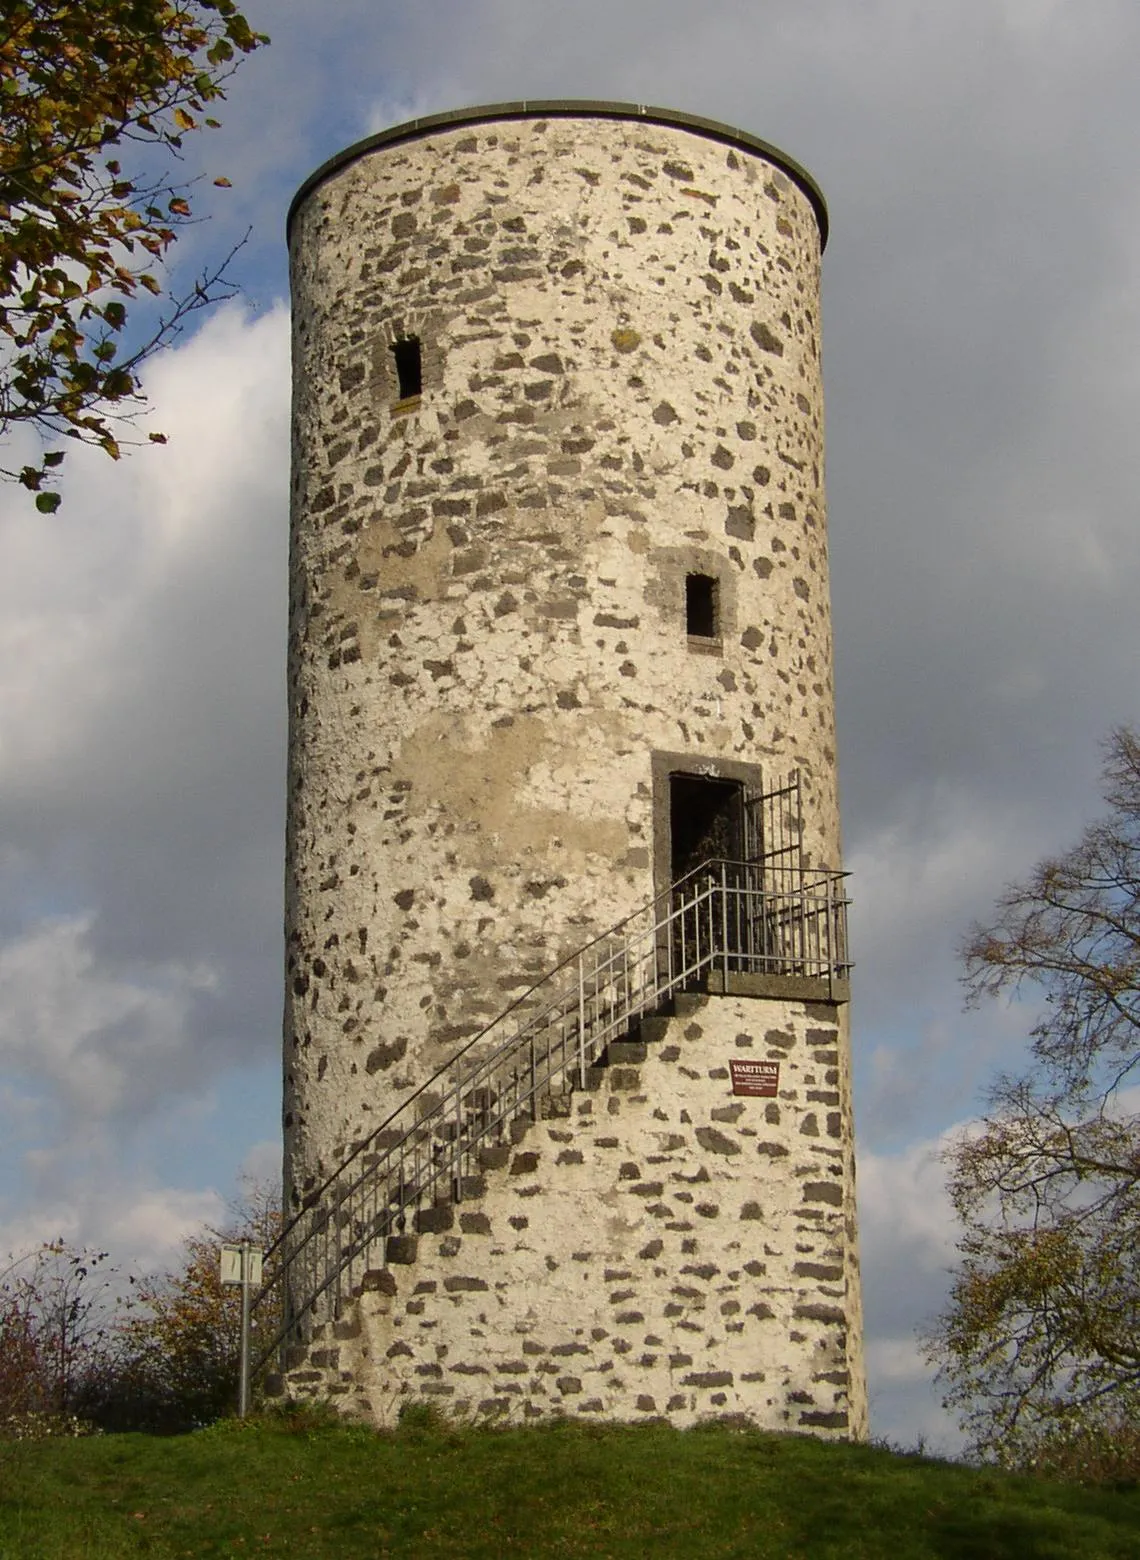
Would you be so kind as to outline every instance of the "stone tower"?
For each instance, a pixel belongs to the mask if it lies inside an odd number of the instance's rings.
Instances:
[[[285,1052],[287,1391],[328,1393],[382,1424],[416,1399],[497,1417],[745,1414],[764,1426],[860,1437],[865,1424],[823,470],[818,281],[827,210],[807,173],[747,133],[682,114],[610,102],[522,102],[418,119],[347,149],[305,182],[290,213],[294,333],[287,1014]]]

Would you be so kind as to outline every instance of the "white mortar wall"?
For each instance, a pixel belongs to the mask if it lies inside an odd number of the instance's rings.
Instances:
[[[603,1068],[597,1088],[571,1097],[569,1115],[538,1121],[501,1168],[487,1171],[484,1195],[434,1212],[413,1263],[376,1272],[356,1309],[320,1336],[308,1360],[290,1377],[293,1392],[330,1392],[355,1414],[389,1426],[408,1402],[431,1400],[458,1416],[527,1420],[559,1413],[624,1419],[663,1414],[679,1425],[737,1413],[766,1428],[845,1436],[866,1434],[850,1155],[843,1128],[846,1092],[839,1069],[840,1007],[732,997],[689,998],[642,1063]],[[733,1097],[729,1062],[739,1057],[764,1057],[781,1065],[778,1097]]]
[[[291,237],[294,314],[294,455],[290,662],[290,766],[285,1111],[287,1207],[294,1208],[418,1084],[562,956],[646,901],[660,885],[662,815],[653,780],[655,754],[681,769],[773,780],[800,768],[808,863],[839,867],[819,352],[819,233],[815,209],[797,183],[766,157],[672,124],[539,116],[458,126],[379,148],[331,172],[297,207]],[[716,645],[692,646],[684,630],[685,573],[713,573],[719,581],[722,629]],[[423,341],[424,390],[417,404],[398,404],[391,341],[412,333]],[[850,1109],[844,1094],[839,1135],[849,1159]]]

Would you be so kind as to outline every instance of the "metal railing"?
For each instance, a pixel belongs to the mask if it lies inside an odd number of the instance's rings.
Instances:
[[[321,1186],[308,1195],[269,1253],[273,1277],[252,1303],[256,1311],[281,1284],[283,1331],[254,1367],[259,1370],[287,1336],[303,1336],[313,1321],[338,1315],[344,1299],[358,1294],[366,1270],[383,1264],[386,1238],[415,1226],[415,1212],[439,1201],[461,1201],[487,1150],[511,1146],[536,1118],[543,1100],[587,1084],[587,1071],[611,1042],[626,1036],[638,1018],[661,1008],[675,992],[696,987],[713,971],[722,973],[727,992],[731,975],[799,977],[833,983],[849,974],[844,873],[711,860],[567,958],[476,1036],[355,1148]]]

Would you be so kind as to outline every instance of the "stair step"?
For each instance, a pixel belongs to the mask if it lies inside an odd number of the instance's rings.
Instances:
[[[637,1033],[642,1043],[654,1043],[662,1041],[666,1035],[670,1021],[668,1017],[654,1016],[642,1018],[637,1027]]]
[[[414,1226],[417,1233],[443,1233],[453,1228],[455,1221],[454,1206],[449,1201],[431,1207],[418,1209],[414,1216]]]
[[[647,1046],[644,1039],[632,1040],[612,1041],[606,1048],[601,1059],[601,1065],[632,1064],[644,1062],[647,1057]]]
[[[415,1262],[418,1248],[417,1235],[390,1235],[386,1241],[386,1260],[389,1265],[410,1265]]]

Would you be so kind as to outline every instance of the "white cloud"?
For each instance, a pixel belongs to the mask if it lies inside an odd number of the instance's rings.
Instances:
[[[123,1110],[149,1106],[169,1085],[172,1071],[181,1075],[176,1053],[192,1041],[188,1020],[193,997],[216,987],[217,975],[205,964],[150,966],[142,979],[133,980],[96,959],[91,940],[93,914],[44,922],[0,949],[0,1069],[36,1088],[46,1088],[68,1107],[72,1132],[81,1122],[88,1130]]]
[[[187,1191],[160,1187],[115,1210],[108,1209],[104,1218],[105,1238],[115,1251],[126,1253],[137,1268],[147,1269],[159,1266],[175,1257],[186,1239],[208,1227],[219,1227],[225,1223],[227,1209],[224,1199],[213,1189]]]
[[[179,1140],[229,1106],[214,1087],[231,1070],[261,1063],[277,1051],[276,1028],[251,1014],[278,1011],[287,510],[288,320],[281,306],[257,318],[233,304],[149,368],[146,383],[169,445],[138,450],[115,467],[98,452],[76,450],[67,458],[62,511],[48,520],[12,489],[0,494],[0,970],[0,1163],[8,1200],[0,1213],[11,1242],[62,1235],[154,1254],[224,1208],[216,1190],[163,1186],[162,1131]],[[247,1130],[262,1131],[268,1112],[246,1110]]]
[[[910,1446],[922,1437],[932,1449],[952,1453],[961,1449],[962,1437],[950,1416],[942,1409],[933,1369],[923,1356],[918,1330],[931,1321],[946,1301],[957,1236],[956,1220],[946,1190],[945,1149],[970,1123],[964,1123],[889,1155],[863,1149],[858,1156],[858,1196],[866,1320],[866,1350],[873,1434]]]
[[[282,1145],[280,1137],[257,1142],[248,1149],[242,1161],[240,1172],[243,1182],[256,1186],[260,1184],[275,1185],[280,1182],[282,1167]]]
[[[858,1193],[862,1247],[866,1259],[879,1268],[885,1263],[925,1274],[942,1274],[953,1261],[957,1224],[946,1190],[945,1152],[966,1127],[959,1123],[931,1139],[912,1143],[896,1154],[880,1154],[864,1149],[858,1159]]]
[[[866,1347],[867,1368],[870,1377],[883,1385],[901,1383],[929,1382],[930,1369],[917,1338],[904,1336],[900,1338],[881,1338],[869,1340]]]
[[[157,1187],[142,1189],[112,1180],[98,1188],[85,1187],[69,1198],[58,1198],[0,1222],[0,1254],[30,1252],[45,1243],[61,1240],[73,1248],[106,1249],[123,1271],[144,1272],[157,1270],[175,1261],[185,1238],[225,1222],[225,1200],[215,1189],[187,1190]]]

